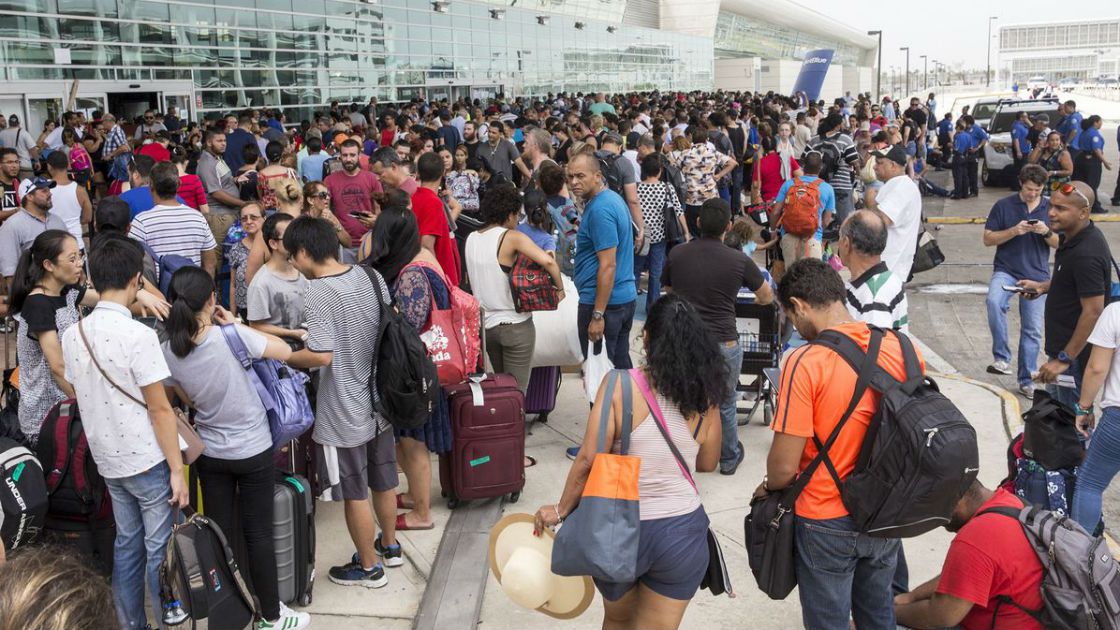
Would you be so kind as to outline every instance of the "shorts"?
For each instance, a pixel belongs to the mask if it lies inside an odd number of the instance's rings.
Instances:
[[[702,506],[691,513],[679,516],[640,521],[637,581],[630,583],[609,582],[595,579],[594,583],[605,600],[618,601],[640,582],[658,594],[671,599],[686,601],[691,599],[699,588],[709,564],[709,554],[707,542],[707,531],[710,521]]]
[[[319,445],[319,479],[329,487],[321,498],[327,500],[361,501],[367,499],[371,489],[375,492],[385,492],[396,488],[398,484],[394,437],[391,429],[380,432],[367,443],[354,447],[338,447]]]

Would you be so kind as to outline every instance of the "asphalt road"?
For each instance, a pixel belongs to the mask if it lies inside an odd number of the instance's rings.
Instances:
[[[992,361],[991,342],[985,307],[986,290],[991,274],[994,249],[982,245],[983,224],[937,225],[936,237],[947,261],[938,268],[916,276],[908,286],[909,310],[912,332],[966,376],[1017,392],[1016,377],[987,374],[986,367]],[[1010,192],[1006,189],[982,188],[979,197],[960,201],[928,197],[923,200],[926,217],[986,217],[993,203]],[[1113,533],[1120,532],[1120,484],[1114,483],[1105,494],[1105,519]],[[1116,183],[1117,171],[1105,171],[1101,187],[1105,206],[1114,217],[1120,212],[1120,208],[1108,205],[1108,199]],[[1106,234],[1116,256],[1120,256],[1120,223],[1103,222],[1098,225]],[[1009,327],[1014,366],[1017,359],[1017,332],[1019,328],[1017,305],[1014,301],[1009,314]],[[1116,143],[1108,143],[1109,161],[1118,164]],[[932,179],[952,181],[949,171],[931,174]],[[1115,138],[1115,125],[1102,130],[1107,138]],[[1030,404],[1021,398],[1024,408]]]

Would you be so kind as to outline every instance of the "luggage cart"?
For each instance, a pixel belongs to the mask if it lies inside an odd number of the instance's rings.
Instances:
[[[741,392],[753,392],[754,396],[750,409],[737,423],[741,426],[747,425],[759,406],[763,406],[763,423],[769,425],[773,418],[778,364],[781,354],[781,315],[777,304],[761,305],[754,303],[754,294],[744,288],[739,294],[736,304],[736,323],[743,354],[740,376],[755,376],[754,381],[743,385],[741,377],[737,390]]]

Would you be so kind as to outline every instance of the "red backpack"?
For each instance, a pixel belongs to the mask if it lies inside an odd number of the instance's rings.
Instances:
[[[815,234],[819,226],[821,203],[820,187],[822,182],[820,178],[808,183],[799,177],[794,177],[792,186],[788,190],[786,195],[780,224],[788,234],[800,237],[810,237]]]
[[[45,418],[40,431],[37,447],[37,455],[44,469],[49,496],[48,519],[85,522],[102,521],[112,518],[112,509],[108,489],[93,459],[83,427],[77,401],[73,399],[65,399],[54,405]]]
[[[464,382],[468,375],[476,371],[480,354],[480,305],[475,297],[449,282],[446,275],[436,267],[423,261],[415,261],[412,265],[430,269],[442,278],[449,291],[451,309],[438,310],[433,296],[428,326],[420,335],[438,372],[440,385],[448,385]]]

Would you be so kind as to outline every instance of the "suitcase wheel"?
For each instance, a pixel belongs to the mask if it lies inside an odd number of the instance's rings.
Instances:
[[[520,491],[516,491],[509,495],[509,503],[517,503],[520,497],[521,493]]]
[[[540,414],[539,414],[537,418],[536,419],[537,422],[542,423],[547,423],[548,421],[549,412],[545,412]]]
[[[770,401],[768,399],[764,404],[763,408],[764,410],[764,424],[768,426],[772,424],[773,416],[773,407]]]
[[[450,497],[447,502],[448,509],[455,510],[460,504],[459,499],[454,497]]]
[[[313,598],[312,593],[309,591],[299,598],[298,603],[299,607],[306,607],[311,605]]]

